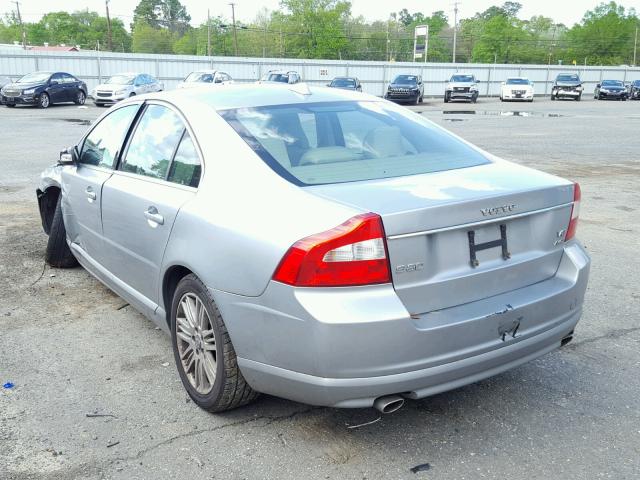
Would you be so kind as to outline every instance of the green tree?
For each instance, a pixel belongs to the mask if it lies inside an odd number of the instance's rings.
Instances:
[[[153,28],[164,28],[174,32],[184,33],[188,29],[191,18],[187,12],[186,7],[181,4],[179,0],[141,0],[134,10],[134,16],[132,28],[139,23],[143,23]]]
[[[166,54],[173,53],[173,46],[175,39],[174,35],[169,30],[165,29],[154,28],[146,23],[140,21],[134,25],[132,33],[132,51],[143,53],[157,53]]]

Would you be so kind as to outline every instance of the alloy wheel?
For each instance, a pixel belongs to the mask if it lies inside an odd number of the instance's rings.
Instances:
[[[86,98],[86,97],[83,91],[79,91],[77,95],[77,103],[80,105],[84,105]]]
[[[192,387],[201,395],[206,395],[212,390],[215,382],[217,366],[217,350],[215,336],[211,320],[203,302],[198,295],[192,292],[188,292],[181,297],[176,314],[176,339],[181,366]]]
[[[40,98],[40,104],[41,108],[48,108],[50,103],[50,100],[48,95],[46,94],[42,94]]]

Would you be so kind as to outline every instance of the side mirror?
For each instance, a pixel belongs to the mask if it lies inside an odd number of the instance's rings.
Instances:
[[[599,82],[597,85],[596,83],[596,88],[600,88],[601,86],[601,85]]]
[[[78,157],[76,147],[70,147],[60,152],[58,164],[61,165],[73,165],[77,163]]]
[[[481,83],[481,80],[475,80],[475,83]]]
[[[214,84],[215,83],[217,84],[222,83],[222,79],[220,78],[215,78],[214,80]]]

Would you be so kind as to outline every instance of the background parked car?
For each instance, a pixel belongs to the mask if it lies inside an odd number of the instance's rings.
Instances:
[[[362,87],[360,82],[358,78],[354,77],[336,77],[326,86],[333,88],[346,89],[344,90],[362,91]]]
[[[259,81],[259,83],[265,82],[286,83],[290,84],[294,84],[298,83],[302,81],[301,77],[299,73],[295,71],[273,70],[269,70]]]
[[[561,98],[570,98],[580,102],[583,90],[582,82],[578,74],[561,73],[556,78],[551,91],[551,100],[555,100]]]
[[[232,83],[233,81],[232,77],[225,72],[217,70],[203,70],[199,71],[191,72],[182,82],[177,85],[178,89],[190,88],[210,84],[225,84]]]
[[[640,80],[634,80],[634,81],[630,83],[629,90],[629,98],[632,100],[640,100]]]
[[[396,102],[417,104],[423,102],[424,90],[424,84],[420,75],[411,75],[403,74],[395,77],[395,78],[388,86],[384,98]]]
[[[534,94],[534,90],[533,83],[528,78],[520,77],[511,77],[501,84],[500,101],[512,100],[533,102]]]
[[[618,80],[602,80],[601,83],[598,83],[594,91],[594,98],[598,100],[607,99],[613,99],[626,101],[628,97],[628,92],[623,82]]]
[[[0,77],[0,90],[6,85],[7,85],[13,82],[12,81],[9,77]],[[3,104],[2,97],[0,94],[0,105]]]
[[[2,103],[9,107],[14,107],[18,104],[27,105],[36,105],[42,108],[48,108],[51,104],[70,102],[80,105],[84,104],[87,96],[87,88],[86,84],[70,74],[63,72],[34,72],[24,76],[16,82],[5,85],[1,90]]]
[[[92,95],[94,102],[98,107],[108,103],[114,103],[134,95],[157,92],[164,90],[163,84],[158,81],[155,77],[145,73],[122,73],[111,76],[105,83],[99,85],[93,90]]]
[[[478,84],[479,82],[473,74],[454,74],[447,82],[445,89],[444,102],[447,103],[452,100],[459,100],[457,99],[467,100],[472,103],[476,103],[479,95]]]

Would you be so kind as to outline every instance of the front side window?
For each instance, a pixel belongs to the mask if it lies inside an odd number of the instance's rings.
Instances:
[[[219,111],[223,117],[260,157],[277,173],[293,183],[301,186],[389,178],[463,168],[489,163],[487,159],[478,152],[439,128],[402,108],[374,101],[346,101],[270,106]]]
[[[131,105],[117,109],[102,119],[93,129],[85,139],[82,146],[79,159],[79,163],[89,165],[99,166],[105,168],[112,168],[125,136],[134,117],[139,107],[138,105]]]
[[[181,119],[174,111],[164,106],[151,104],[147,107],[137,125],[129,143],[125,157],[120,168],[124,171],[154,178],[162,179],[166,178],[171,160],[185,128]]]

